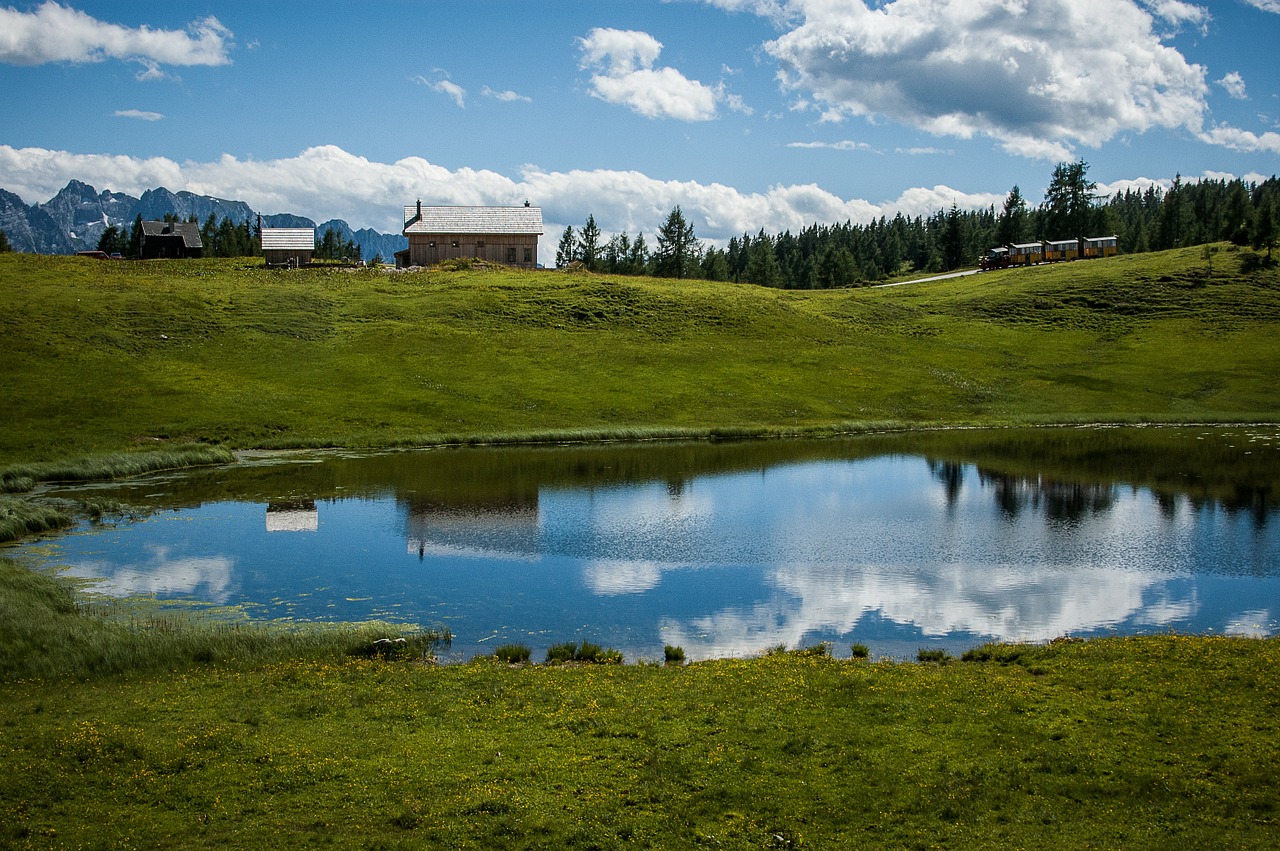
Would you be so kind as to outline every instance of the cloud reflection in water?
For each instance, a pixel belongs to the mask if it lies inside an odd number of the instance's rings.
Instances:
[[[65,575],[82,579],[94,580],[93,588],[96,592],[118,597],[141,595],[166,597],[189,596],[220,604],[226,603],[235,591],[235,559],[225,556],[203,557],[173,555],[170,547],[162,545],[147,545],[148,559],[140,563],[123,566],[100,560],[75,561],[66,568]]]

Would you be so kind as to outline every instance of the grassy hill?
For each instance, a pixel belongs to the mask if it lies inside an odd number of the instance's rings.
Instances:
[[[235,447],[325,444],[376,445],[437,440],[444,436],[577,432],[639,434],[679,429],[787,430],[862,423],[932,424],[1079,421],[1276,419],[1280,412],[1275,366],[1280,363],[1280,271],[1253,268],[1254,254],[1228,249],[1217,255],[1210,275],[1198,249],[1003,272],[901,287],[813,292],[779,291],[743,285],[500,270],[406,273],[331,270],[269,271],[245,261],[202,260],[123,263],[15,254],[0,256],[0,376],[6,397],[0,464],[91,454],[171,441],[219,442]]]

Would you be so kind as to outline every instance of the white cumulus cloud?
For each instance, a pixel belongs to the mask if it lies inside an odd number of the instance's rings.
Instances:
[[[164,118],[163,114],[151,111],[147,111],[135,109],[127,109],[125,110],[117,110],[113,113],[115,117],[120,117],[137,119],[152,122],[158,121]]]
[[[653,68],[662,50],[661,42],[644,32],[603,28],[596,28],[578,40],[581,53],[581,67],[600,71],[591,77],[591,94],[607,102],[623,105],[648,118],[672,118],[690,122],[716,118],[718,102],[725,97],[723,87],[712,87],[686,77],[677,70],[669,67]],[[738,98],[731,107],[743,112],[745,106]]]
[[[1206,113],[1206,71],[1163,42],[1156,22],[1206,24],[1209,14],[1199,5],[1180,2],[1136,2],[1132,0],[895,0],[871,4],[857,0],[793,0],[786,6],[791,24],[764,48],[778,63],[780,83],[828,121],[858,116],[894,121],[942,136],[991,138],[1013,154],[1049,160],[1069,159],[1078,145],[1095,147],[1119,135],[1161,128],[1200,133]]]
[[[401,230],[403,207],[417,200],[440,205],[518,205],[527,200],[543,208],[545,229],[541,256],[554,257],[555,244],[566,225],[580,227],[590,212],[605,233],[644,233],[652,246],[655,230],[678,204],[700,238],[719,245],[742,233],[797,231],[815,223],[869,222],[882,216],[926,216],[949,208],[982,209],[1003,204],[1004,193],[966,192],[944,185],[907,188],[895,198],[878,201],[841,197],[815,184],[780,184],[753,193],[722,184],[658,179],[637,171],[597,170],[550,171],[528,164],[516,178],[487,170],[467,168],[448,169],[416,156],[387,163],[373,161],[331,145],[308,148],[295,156],[270,160],[241,159],[227,154],[215,160],[178,162],[164,157],[140,158],[0,145],[0,185],[32,204],[50,199],[73,178],[103,189],[137,195],[158,187],[244,201],[262,213],[292,212],[319,221],[340,217],[353,226],[393,233]]]
[[[851,140],[841,140],[834,142],[823,142],[819,141],[803,142],[789,142],[786,146],[790,148],[807,149],[827,149],[845,151],[872,150],[868,143]]]
[[[1203,30],[1207,25],[1211,17],[1207,8],[1180,0],[1141,0],[1142,4],[1157,18],[1177,27],[1183,24],[1191,24],[1199,27]]]
[[[430,79],[422,75],[417,75],[414,79],[418,83],[438,93],[444,94],[454,101],[459,108],[465,108],[465,104],[467,92],[464,88],[446,78],[442,78],[435,80]]]
[[[1261,152],[1275,154],[1280,154],[1280,133],[1268,131],[1260,134],[1219,123],[1199,135],[1202,141],[1234,150],[1246,152]]]
[[[143,79],[162,76],[159,66],[216,66],[229,64],[232,33],[214,17],[209,16],[191,23],[186,31],[152,29],[146,26],[132,28],[102,21],[83,12],[49,0],[27,13],[8,7],[0,7],[0,63],[28,66],[57,62],[87,63],[114,59],[136,61],[144,65]]]
[[[482,89],[482,94],[487,97],[504,102],[522,102],[531,103],[533,99],[511,90],[497,91],[486,85]]]
[[[1230,97],[1241,100],[1247,99],[1246,86],[1244,79],[1239,73],[1234,71],[1228,73],[1216,83],[1226,90]]]

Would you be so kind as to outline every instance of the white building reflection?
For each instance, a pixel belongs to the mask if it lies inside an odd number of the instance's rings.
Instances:
[[[266,510],[266,532],[316,532],[319,527],[318,511],[314,499],[269,502]]]
[[[422,558],[429,555],[471,558],[502,558],[520,561],[536,560],[540,555],[538,504],[536,500],[500,500],[502,501],[416,502],[410,504],[406,524],[407,551]]]

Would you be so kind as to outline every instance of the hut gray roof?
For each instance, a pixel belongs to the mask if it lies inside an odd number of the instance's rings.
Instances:
[[[315,228],[263,228],[261,232],[261,250],[286,250],[299,251],[315,249]]]

